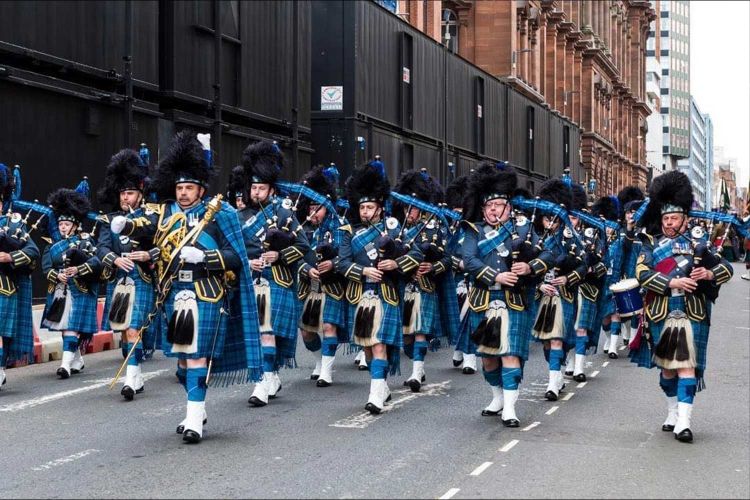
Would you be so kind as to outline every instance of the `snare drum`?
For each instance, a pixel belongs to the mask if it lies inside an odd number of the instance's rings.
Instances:
[[[640,291],[640,286],[638,280],[634,278],[630,278],[618,282],[610,286],[610,290],[613,292],[617,311],[621,317],[626,318],[640,313],[643,308],[643,300]]]

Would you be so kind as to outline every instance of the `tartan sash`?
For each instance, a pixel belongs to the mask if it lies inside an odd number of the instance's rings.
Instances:
[[[356,255],[360,252],[369,244],[377,239],[380,234],[380,230],[377,228],[378,224],[375,224],[362,233],[356,234],[354,236],[351,240],[351,244],[352,254]]]
[[[511,237],[511,232],[508,226],[509,223],[505,223],[497,228],[495,236],[483,240],[478,243],[478,251],[480,258],[483,258],[490,253],[509,237]]]

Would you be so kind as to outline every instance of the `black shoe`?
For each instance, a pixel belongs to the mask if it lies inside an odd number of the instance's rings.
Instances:
[[[690,443],[693,441],[693,435],[690,429],[689,428],[682,430],[679,434],[675,434],[675,439],[676,439],[681,442]]]
[[[415,379],[411,379],[406,381],[406,384],[410,387],[411,391],[416,393],[421,391],[420,390],[421,386],[421,382]]]
[[[184,441],[190,444],[196,444],[200,442],[201,440],[201,436],[196,432],[192,430],[188,429],[184,431],[183,436],[183,441]]]
[[[573,376],[574,381],[578,382],[582,382],[586,381],[586,376],[584,373],[580,373]]]
[[[463,363],[463,359],[459,360],[457,360],[453,359],[452,362],[454,367],[458,367]]]
[[[57,376],[61,378],[62,379],[66,379],[70,377],[70,374],[65,368],[61,367],[57,369]]]
[[[565,371],[563,376],[570,377],[568,378],[573,377],[574,371],[570,370],[572,371]]]
[[[77,374],[84,370],[85,366],[84,364],[80,369],[75,369],[71,368],[71,374]]]
[[[319,375],[312,374],[310,377],[310,380],[317,380],[319,379]]]
[[[505,427],[516,428],[520,426],[520,424],[519,420],[515,419],[509,419],[507,420],[502,420],[502,422]]]
[[[248,402],[251,406],[256,407],[262,407],[267,405],[267,402],[264,402],[255,396],[251,396],[248,400]]]
[[[462,371],[462,373],[468,375],[476,373],[476,370],[470,367],[464,367]]]
[[[603,351],[606,355],[608,353],[608,349],[604,348],[606,349],[603,349]]]
[[[318,378],[316,385],[318,387],[328,387],[332,385],[331,383],[325,380]]]
[[[128,401],[132,401],[134,398],[136,392],[132,387],[125,385],[121,390],[121,395]]]
[[[372,414],[380,414],[382,410],[382,409],[369,402],[368,402],[364,408]]]
[[[667,424],[663,424],[661,429],[665,432],[673,432],[675,427],[674,425]]]
[[[410,387],[410,380],[406,380],[405,382],[404,380],[403,386],[408,387]],[[421,378],[421,383],[423,383],[426,381],[426,377],[424,374]]]
[[[361,371],[367,371],[369,370],[369,366],[361,364],[358,364],[358,370]]]
[[[500,416],[502,413],[502,409],[497,411],[493,411],[485,409],[483,409],[481,413],[481,416],[489,417]]]
[[[177,434],[183,434],[185,429],[183,424],[181,424],[177,426],[176,431]],[[207,419],[204,419],[203,422],[204,427],[207,423]]]
[[[612,351],[608,353],[609,358],[612,359],[618,359],[618,356],[617,352],[613,351]]]
[[[545,398],[549,401],[557,401],[558,399],[558,394],[551,390],[550,390],[545,393]]]

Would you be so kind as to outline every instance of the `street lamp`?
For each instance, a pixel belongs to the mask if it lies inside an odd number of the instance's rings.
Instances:
[[[532,49],[526,48],[524,49],[513,50],[511,53],[511,57],[512,69],[515,70],[516,68],[516,62],[517,58],[516,55],[517,53],[532,52]]]

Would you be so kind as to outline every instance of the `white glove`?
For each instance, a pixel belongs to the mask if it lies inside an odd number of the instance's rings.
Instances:
[[[210,144],[211,134],[199,134],[201,133],[197,134],[197,139],[200,143],[203,149],[206,150],[210,150]]]
[[[180,257],[183,261],[192,264],[202,263],[205,259],[205,255],[204,251],[192,246],[186,246],[182,248],[180,253]]]
[[[124,228],[127,222],[127,218],[123,216],[115,216],[112,220],[110,225],[111,231],[115,234],[120,234]]]

